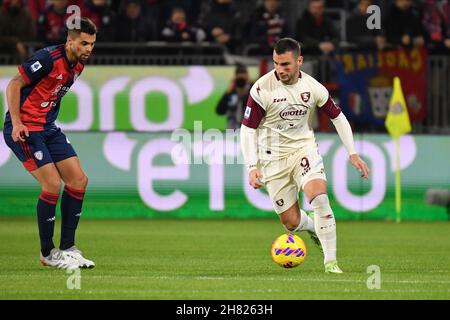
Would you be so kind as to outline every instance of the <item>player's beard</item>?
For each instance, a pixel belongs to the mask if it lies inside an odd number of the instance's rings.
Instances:
[[[79,61],[83,62],[87,61],[90,55],[88,54],[82,54],[81,56],[80,54]]]
[[[298,73],[296,72],[292,73],[294,74],[288,74],[288,77],[284,79],[286,79],[285,81],[282,77],[281,79],[281,82],[286,85],[291,85],[295,83],[296,83],[298,77]]]
[[[285,81],[280,75],[280,78],[282,83],[287,85],[291,85],[296,83],[299,76],[300,68],[301,67],[297,66],[297,70],[299,70],[293,73],[288,74],[284,74],[288,76]]]

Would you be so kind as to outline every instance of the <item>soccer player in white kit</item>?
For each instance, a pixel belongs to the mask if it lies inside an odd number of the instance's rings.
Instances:
[[[255,189],[265,185],[273,204],[273,206],[285,228],[290,231],[308,231],[317,244],[323,248],[325,273],[343,273],[336,261],[336,225],[334,215],[329,203],[324,165],[317,146],[311,124],[313,113],[317,107],[327,114],[333,123],[349,155],[350,162],[360,171],[362,177],[367,179],[369,175],[368,167],[355,151],[352,130],[345,116],[331,98],[326,88],[312,77],[300,70],[303,60],[299,43],[292,38],[283,38],[276,43],[273,53],[274,69],[257,80],[251,89],[241,127],[241,148],[249,173],[249,182]],[[300,191],[304,192],[314,211],[314,215],[309,215],[298,207],[298,195]]]

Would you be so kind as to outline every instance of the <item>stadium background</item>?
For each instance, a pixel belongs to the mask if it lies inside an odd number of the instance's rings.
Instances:
[[[308,7],[308,1],[266,1],[280,4],[277,14],[266,19],[258,7],[265,1],[249,0],[232,1],[236,9],[221,15],[210,11],[215,1],[141,0],[140,21],[150,33],[136,34],[140,27],[131,28],[128,35],[118,35],[118,29],[124,30],[124,7],[136,1],[104,1],[109,7],[104,11],[92,10],[93,1],[55,1],[46,3],[78,4],[100,23],[114,21],[107,25],[84,72],[64,98],[58,122],[74,146],[90,179],[76,244],[97,262],[97,268],[82,273],[82,290],[71,290],[66,287],[67,274],[37,267],[38,238],[34,211],[40,189],[0,138],[0,274],[2,299],[377,299],[449,299],[449,260],[448,203],[430,204],[429,189],[448,191],[450,179],[450,111],[450,60],[445,41],[449,36],[448,1],[412,1],[412,13],[424,28],[411,36],[424,35],[424,46],[404,46],[387,31],[393,0],[372,1],[381,8],[382,29],[369,35],[372,41],[350,42],[351,29],[346,22],[357,10],[359,1],[325,1],[325,13],[336,33],[322,37],[336,46],[331,52],[322,52],[302,38],[296,27]],[[332,279],[323,274],[322,256],[307,238],[308,260],[289,274],[271,262],[269,252],[271,241],[284,230],[272,210],[265,191],[253,191],[247,186],[245,169],[239,162],[239,144],[234,131],[228,131],[226,143],[215,141],[219,158],[232,163],[209,163],[209,139],[219,132],[226,134],[227,117],[216,113],[216,105],[233,79],[236,64],[246,64],[252,81],[271,69],[270,43],[282,36],[292,36],[303,42],[305,61],[303,69],[323,83],[343,109],[353,128],[357,149],[372,170],[370,181],[363,181],[348,163],[345,151],[331,123],[319,113],[314,122],[316,136],[325,162],[331,203],[338,222],[338,242],[339,258],[345,272],[341,279]],[[5,27],[6,5],[14,1],[0,0],[2,7],[0,23],[0,115],[6,112],[5,88],[24,56],[18,43],[25,44],[26,54],[64,38],[64,15],[57,16],[44,7],[46,1],[18,1],[30,8],[32,23],[37,28],[32,37],[10,38],[25,19],[16,19],[13,29]],[[401,138],[402,223],[396,225],[395,198],[395,147],[383,124],[392,88],[393,75],[401,78],[413,130]],[[198,29],[204,27],[206,38],[182,42],[161,38],[172,8],[182,6],[196,37]],[[185,150],[193,162],[185,166],[174,163],[169,153],[174,145],[173,133],[186,133],[195,148]],[[234,34],[235,42],[226,46],[208,34],[208,23],[201,24],[201,17],[209,17]],[[381,290],[368,290],[366,268],[374,264],[381,266],[383,281]],[[386,37],[387,43],[380,49],[375,41],[377,36]],[[58,212],[55,232],[57,236],[60,221]],[[53,28],[46,29],[47,21],[54,21]],[[308,208],[307,201],[301,199],[304,208]],[[230,28],[238,21],[237,31]]]
[[[221,15],[215,11],[216,1],[144,1],[140,3],[142,18],[151,18],[157,8],[162,16],[147,40],[159,40],[142,43],[115,41],[115,35],[109,33],[98,41],[96,51],[84,73],[63,101],[59,123],[73,142],[90,177],[89,194],[84,205],[85,217],[105,217],[262,218],[273,217],[267,194],[247,188],[243,168],[236,153],[231,164],[209,166],[205,161],[208,155],[196,154],[200,160],[184,168],[176,167],[170,159],[170,151],[151,154],[150,148],[160,149],[171,141],[171,132],[182,127],[190,131],[193,143],[208,143],[193,133],[195,121],[201,121],[201,130],[218,129],[225,133],[226,117],[215,113],[216,106],[232,79],[236,63],[247,64],[252,81],[271,68],[267,47],[277,37],[299,35],[296,25],[308,8],[307,1],[271,1],[263,2],[241,1],[230,2],[234,7]],[[448,100],[449,58],[436,50],[429,40],[426,46],[409,48],[391,43],[380,51],[370,45],[358,46],[348,41],[345,31],[346,22],[358,9],[358,1],[325,2],[325,16],[335,28],[334,38],[328,37],[337,45],[333,52],[316,54],[314,46],[306,46],[304,69],[326,85],[353,125],[357,146],[373,171],[372,178],[367,182],[360,180],[350,165],[345,164],[345,154],[330,122],[319,113],[314,124],[328,173],[332,203],[339,219],[394,219],[395,154],[393,141],[386,132],[384,125],[392,84],[392,77],[397,75],[401,78],[412,121],[413,131],[401,140],[401,161],[404,207],[403,219],[444,220],[448,218],[446,207],[427,204],[425,194],[430,189],[449,189],[450,169],[447,163],[450,149]],[[250,28],[247,38],[240,32],[229,30],[239,44],[232,47],[214,41],[162,42],[159,33],[174,6],[185,8],[189,24],[204,29],[207,35],[210,23],[204,15],[209,12],[221,16],[240,17],[241,25]],[[34,215],[33,204],[37,189],[0,137],[0,215]],[[36,38],[29,42],[29,52],[55,40],[42,30],[42,19],[51,12],[52,5],[70,5],[71,1],[49,2],[45,11],[35,12],[40,0],[27,4],[36,19]],[[75,2],[85,15],[111,16],[117,25],[129,1],[115,2],[106,1],[102,10],[96,10],[96,1]],[[279,4],[271,24],[278,23],[276,29],[267,26],[268,39],[255,41],[252,22],[260,8],[267,8],[272,3]],[[6,112],[5,88],[17,68],[3,65],[0,70],[0,110]],[[430,5],[445,10],[446,2],[416,2],[411,6],[423,21]],[[183,178],[152,176],[151,172],[161,166],[185,173]],[[390,1],[374,2],[380,6],[385,24],[379,34],[388,28]],[[20,62],[20,56],[3,50],[2,61],[12,64]],[[423,36],[428,38],[424,21]],[[224,153],[222,163],[231,156]],[[238,139],[232,142],[237,151]],[[4,0],[3,9],[10,2]]]

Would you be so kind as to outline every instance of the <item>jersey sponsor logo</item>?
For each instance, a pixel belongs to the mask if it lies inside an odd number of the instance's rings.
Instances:
[[[282,199],[278,199],[280,200],[276,200],[276,204],[281,207],[282,206],[284,205],[284,200]]]
[[[37,71],[42,68],[42,66],[39,61],[37,61],[31,65],[30,68],[31,72],[33,73]]]
[[[49,102],[50,101],[46,101],[40,104],[42,105],[39,105],[43,108],[45,108],[49,106],[52,107],[53,107],[57,104],[53,101]]]
[[[310,92],[302,92],[300,95],[302,99],[302,101],[307,102],[309,101],[310,97]]]
[[[41,151],[36,151],[34,154],[35,158],[40,161],[43,159],[43,152]]]
[[[287,101],[287,98],[274,98],[273,101],[273,103],[275,103]]]
[[[63,86],[64,85],[60,84],[53,90],[52,95],[57,95],[62,88]]]
[[[251,112],[251,108],[248,106],[246,106],[245,113],[244,112],[244,117],[245,119],[249,119]]]
[[[296,107],[294,106],[296,105],[289,105],[289,106],[283,109],[279,114],[282,119],[287,120],[298,120],[305,116],[307,114],[307,110],[301,110]]]

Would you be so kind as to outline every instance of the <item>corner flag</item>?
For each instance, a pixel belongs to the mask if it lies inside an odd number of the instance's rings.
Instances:
[[[401,188],[400,169],[399,138],[406,133],[411,132],[411,126],[408,111],[402,90],[400,80],[397,76],[394,79],[393,89],[389,105],[389,109],[386,117],[385,124],[386,128],[395,141],[396,149],[396,170],[395,189],[396,211],[396,221],[401,222]]]
[[[398,138],[404,134],[411,131],[411,126],[407,107],[405,101],[401,86],[400,80],[397,76],[394,79],[393,89],[390,101],[389,108],[385,121],[385,125],[387,129],[390,134],[394,139]]]

